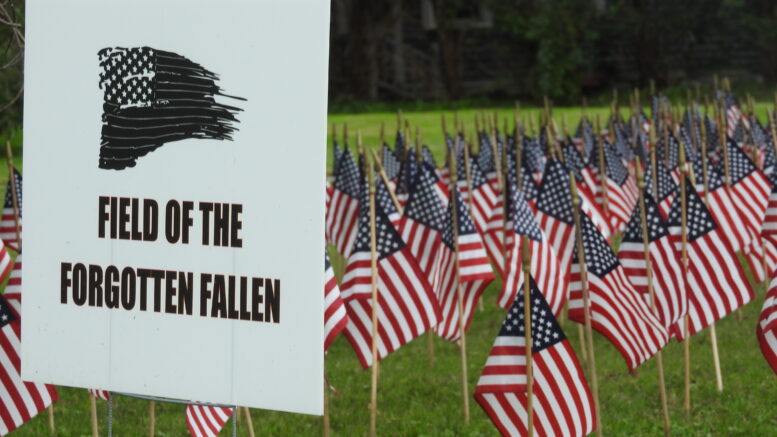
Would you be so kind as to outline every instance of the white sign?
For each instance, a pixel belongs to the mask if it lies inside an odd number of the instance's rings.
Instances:
[[[190,0],[82,1],[27,0],[24,126],[23,309],[22,371],[24,379],[54,384],[322,415],[323,407],[323,292],[324,202],[329,0]]]

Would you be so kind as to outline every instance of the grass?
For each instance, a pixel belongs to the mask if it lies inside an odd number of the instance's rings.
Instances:
[[[674,341],[663,352],[673,436],[771,436],[777,428],[777,379],[761,355],[755,333],[755,327],[765,291],[765,284],[756,284],[756,300],[741,309],[742,321],[731,315],[716,324],[724,386],[724,392],[716,392],[709,334],[707,329],[691,338],[691,392],[693,407],[688,418],[683,413],[683,363],[682,346]],[[380,376],[378,430],[380,435],[401,436],[494,436],[496,429],[470,396],[471,422],[466,426],[462,419],[459,352],[457,346],[435,337],[435,365],[429,365],[426,338],[419,338],[382,361]],[[603,337],[595,333],[595,352],[600,387],[601,413],[604,434],[610,436],[661,435],[662,427],[655,359],[638,368],[638,374],[630,375],[621,354]],[[332,436],[367,435],[369,423],[370,372],[362,370],[348,342],[341,336],[333,344],[326,358],[326,373],[329,381],[341,395],[330,394]],[[467,338],[468,356],[468,389],[471,396],[505,312],[494,305],[500,285],[496,280],[483,295],[484,311],[475,313]],[[257,436],[319,436],[323,434],[322,419],[318,417],[268,411],[252,410],[252,419]],[[89,402],[86,390],[62,387],[55,409],[58,436],[90,436]],[[114,436],[145,435],[148,424],[147,402],[119,396],[114,403]],[[352,133],[361,129],[367,147],[378,144],[380,122],[385,122],[392,141],[397,115],[389,113],[359,115],[332,115],[329,124],[348,122]],[[184,409],[181,405],[156,404],[157,436],[187,436]],[[423,140],[433,148],[438,158],[442,157],[441,112],[413,112],[406,114],[412,125],[422,128]],[[12,435],[17,437],[49,435],[46,414],[41,414]],[[580,352],[577,326],[568,320],[563,327],[575,349]],[[566,114],[571,127],[578,122],[580,111],[574,108],[556,108],[556,114]],[[106,426],[106,403],[98,401],[100,427],[104,434]],[[458,111],[470,131],[475,111]],[[512,108],[497,109],[500,118],[512,118]],[[238,435],[247,435],[244,421],[238,421]],[[606,114],[606,108],[591,108],[588,113]],[[759,105],[759,114],[763,117],[765,105]],[[448,123],[452,126],[452,113],[447,113]]]

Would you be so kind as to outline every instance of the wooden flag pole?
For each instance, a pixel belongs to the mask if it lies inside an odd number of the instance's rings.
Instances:
[[[150,401],[148,406],[149,422],[149,437],[154,437],[155,435],[156,416],[155,413],[155,401]]]
[[[255,434],[249,409],[248,407],[238,407],[242,412],[244,416],[245,421],[248,428],[248,433],[249,437],[255,437]],[[326,402],[328,401],[326,393],[327,388],[325,386],[325,412],[327,412],[327,407]],[[327,422],[325,429],[327,433],[329,427]],[[328,423],[328,413],[325,417]]]
[[[531,254],[529,248],[528,236],[522,236],[522,266],[524,277],[523,289],[524,293],[524,322],[525,344],[526,369],[527,387],[527,403],[526,407],[527,413],[527,436],[532,437],[534,433],[533,408],[533,383],[532,336],[531,309],[530,282]]]
[[[599,177],[601,186],[603,211],[609,221],[609,199],[606,178],[606,173],[604,151],[604,137],[601,133],[600,126],[600,119],[597,113],[595,120],[596,137],[599,141],[598,142]]]
[[[458,225],[457,184],[457,179],[456,158],[452,154],[449,161],[449,166],[451,190],[451,208],[453,235],[455,258],[455,278],[457,286],[457,301],[459,317],[460,341],[461,373],[462,394],[464,418],[465,424],[469,424],[470,418],[468,388],[467,363],[466,342],[463,297],[463,288],[460,277],[460,266],[458,237],[459,229]],[[458,148],[458,136],[455,147]]]
[[[570,182],[575,228],[575,233],[582,291],[584,316],[588,355],[588,361],[594,400],[596,411],[596,432],[598,437],[602,437],[601,414],[599,399],[598,383],[593,345],[590,308],[590,304],[584,248],[583,247],[580,213],[580,201],[578,194],[574,172],[570,172]]]
[[[699,147],[702,159],[702,172],[704,192],[704,196],[703,200],[706,206],[708,204],[709,186],[707,159],[706,128],[702,122],[700,132]],[[723,389],[722,370],[721,372],[719,353],[717,340],[715,323],[710,324],[710,340],[713,358],[713,364],[715,372],[716,382],[716,389],[721,392]],[[684,170],[685,155],[682,143],[679,148],[680,152],[680,160]]]
[[[10,141],[6,141],[6,146],[9,180],[10,186],[12,187],[11,191],[15,226],[17,252],[21,253],[22,243],[20,229],[20,219],[16,186],[15,175],[15,169],[13,163],[13,156]],[[54,431],[53,412],[52,406],[49,407],[49,421],[51,430]]]
[[[647,215],[644,191],[645,187],[645,183],[640,161],[639,156],[636,159],[636,170],[639,193],[639,203],[642,232],[643,247],[646,266],[646,271],[647,281],[651,310],[654,315],[658,316],[655,301],[655,295],[652,268],[651,258],[649,246],[649,237],[647,223]],[[667,437],[670,435],[670,423],[663,364],[662,351],[659,349],[656,354],[656,360],[658,372],[660,399],[662,405],[662,409],[664,426],[664,435]]]
[[[691,404],[690,395],[690,338],[689,327],[690,319],[687,313],[684,318],[684,334],[683,345],[684,367],[684,410],[687,417],[690,413]],[[688,275],[687,236],[687,209],[686,186],[686,181],[684,172],[680,179],[681,209],[681,259],[683,271],[683,275],[686,279]]]
[[[92,437],[99,437],[99,432],[97,414],[97,409],[95,396],[90,393],[89,395],[90,407],[90,412]]]
[[[376,189],[371,155],[366,155],[367,167],[369,198],[370,222],[371,271],[372,324],[371,339],[372,364],[371,377],[370,428],[370,436],[376,437],[377,407],[377,390],[379,366],[378,355],[378,296],[378,280],[376,222],[375,216],[376,210]],[[362,140],[360,131],[357,135],[358,141]]]

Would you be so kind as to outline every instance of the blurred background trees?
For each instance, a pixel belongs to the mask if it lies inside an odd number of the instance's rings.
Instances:
[[[777,76],[777,2],[768,0],[331,0],[330,75],[330,110],[336,112],[419,105],[467,106],[507,103],[517,99],[529,103],[539,103],[546,94],[558,104],[579,104],[584,96],[592,103],[609,101],[613,88],[628,90],[637,87],[646,90],[650,81],[655,80],[658,89],[683,95],[685,88],[708,87],[714,75],[729,76],[739,92],[753,92],[758,98],[770,98]],[[22,99],[18,98],[23,86],[20,32],[23,28],[24,0],[0,0],[0,109],[0,137],[12,136],[21,123]]]

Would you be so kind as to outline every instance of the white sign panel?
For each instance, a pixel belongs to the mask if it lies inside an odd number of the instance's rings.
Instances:
[[[26,26],[23,254],[22,370],[24,379],[54,384],[314,414],[323,413],[323,237],[329,0],[188,0],[80,1],[28,0]]]

